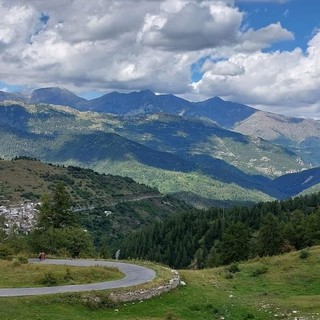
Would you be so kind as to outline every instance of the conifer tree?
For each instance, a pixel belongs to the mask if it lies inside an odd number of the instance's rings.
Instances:
[[[281,252],[281,248],[283,244],[283,238],[282,233],[280,228],[280,224],[278,220],[272,213],[268,213],[263,220],[262,225],[259,231],[257,240],[258,244],[258,254],[261,256],[270,256],[278,254]]]
[[[221,259],[224,264],[229,264],[229,263],[248,259],[249,255],[250,233],[248,229],[244,224],[240,222],[232,223],[226,230],[222,238],[221,245]]]
[[[42,203],[40,207],[38,219],[37,224],[38,228],[42,229],[46,229],[51,227],[54,228],[73,227],[77,226],[75,214],[71,211],[71,199],[69,194],[62,183],[58,183],[55,188],[54,192],[50,195],[45,194],[42,198]]]

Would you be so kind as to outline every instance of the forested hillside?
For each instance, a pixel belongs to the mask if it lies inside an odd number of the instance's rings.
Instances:
[[[0,205],[17,205],[25,201],[42,202],[42,196],[52,192],[58,183],[62,183],[65,187],[67,193],[70,194],[72,210],[76,213],[77,222],[90,233],[98,249],[103,245],[114,246],[128,233],[139,228],[144,225],[149,224],[171,215],[189,208],[184,202],[160,194],[158,190],[136,182],[131,179],[118,176],[99,174],[93,170],[70,166],[69,167],[46,164],[36,160],[22,157],[10,161],[0,160],[0,172],[1,176],[0,187]]]
[[[234,207],[230,209],[223,209],[213,208],[207,211],[195,210],[169,218],[132,234],[124,240],[122,247],[122,257],[127,258],[137,258],[158,261],[176,268],[192,267],[197,268],[210,267],[248,259],[257,256],[267,256],[300,249],[320,243],[320,193],[298,197],[284,201],[265,202],[249,207]]]

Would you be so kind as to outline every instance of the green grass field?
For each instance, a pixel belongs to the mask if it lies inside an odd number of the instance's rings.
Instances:
[[[86,267],[88,268],[59,265],[26,264],[21,264],[16,260],[12,261],[0,260],[0,268],[1,272],[0,281],[0,287],[3,288],[32,287],[36,287],[52,285],[61,285],[78,284],[91,283],[119,279],[125,276],[117,269],[100,266]]]
[[[0,319],[6,320],[27,319],[55,320],[76,319],[131,319],[157,320],[202,319],[230,319],[234,320],[257,319],[265,320],[270,319],[320,319],[320,246],[309,249],[309,257],[301,259],[299,251],[280,256],[268,258],[260,258],[239,265],[239,272],[231,274],[225,267],[201,270],[180,270],[181,278],[186,282],[186,286],[181,286],[167,294],[147,301],[115,305],[109,304],[107,298],[108,292],[94,293],[69,294],[38,297],[0,298]],[[96,300],[97,296],[103,303],[97,305],[87,302]]]

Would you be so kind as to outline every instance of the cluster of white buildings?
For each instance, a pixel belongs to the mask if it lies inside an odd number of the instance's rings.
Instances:
[[[40,204],[38,203],[27,202],[29,203],[25,203],[17,205],[0,206],[0,215],[4,217],[4,224],[3,229],[8,233],[11,231],[13,231],[26,234],[30,232],[35,223],[37,212],[38,214],[37,206]]]

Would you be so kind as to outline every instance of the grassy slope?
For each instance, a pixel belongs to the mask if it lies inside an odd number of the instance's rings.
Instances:
[[[304,190],[304,191],[298,194],[297,196],[301,196],[310,194],[320,192],[320,184],[318,184],[316,185]]]
[[[120,279],[124,276],[120,271],[114,268],[109,268],[98,266],[83,268],[84,267],[79,267],[56,265],[22,264],[17,263],[17,261],[6,261],[0,260],[1,275],[0,282],[0,288],[36,287],[47,286],[49,284],[43,282],[45,279],[45,274],[51,274],[57,281],[56,285],[79,284],[99,282]]]
[[[117,173],[124,176],[128,176],[132,178],[136,181],[143,184],[147,184],[160,190],[161,193],[167,194],[179,192],[191,192],[197,194],[201,194],[204,198],[217,200],[240,201],[251,201],[255,202],[260,201],[271,201],[273,198],[257,190],[251,190],[243,188],[233,183],[226,183],[218,181],[206,176],[199,172],[190,172],[186,173],[177,171],[171,171],[142,165],[134,160],[122,162],[96,163],[94,169],[100,172],[107,172],[113,174]]]
[[[90,231],[96,241],[100,236],[107,236],[109,240],[113,242],[117,241],[130,231],[137,229],[146,224],[158,221],[162,218],[189,208],[185,203],[178,200],[162,196],[157,190],[135,182],[129,178],[107,175],[102,175],[87,169],[58,167],[31,160],[21,160],[7,161],[1,160],[0,165],[0,204],[9,204],[4,200],[10,200],[10,204],[16,204],[26,199],[38,200],[41,194],[50,192],[58,181],[62,181],[71,196],[75,207],[84,209],[78,213],[79,220],[84,227]],[[107,210],[112,213],[109,217],[103,212]],[[87,205],[94,206],[90,210],[86,210]]]
[[[254,319],[320,319],[320,276],[319,272],[320,258],[320,247],[310,248],[310,256],[306,259],[301,259],[298,251],[277,257],[258,259],[240,265],[240,272],[236,273],[233,279],[225,279],[226,272],[224,268],[211,269],[195,271],[181,271],[181,274],[187,285],[162,296],[142,303],[130,303],[106,309],[90,310],[81,303],[65,295],[61,296],[17,298],[6,298],[0,299],[0,319],[26,319],[101,319],[151,319],[155,320],[166,319],[229,319],[235,320]],[[253,277],[252,274],[263,267],[267,267],[267,272]]]
[[[76,204],[87,204],[89,201],[106,205],[109,205],[120,200],[124,200],[139,196],[152,194],[159,195],[158,191],[137,183],[129,179],[113,176],[104,176],[85,169],[74,170],[63,167],[53,166],[36,161],[19,159],[12,161],[0,161],[0,172],[1,176],[0,187],[0,195],[2,194],[4,199],[8,199],[12,202],[18,202],[26,198],[22,195],[31,193],[37,197],[50,191],[58,181],[63,181]]]

